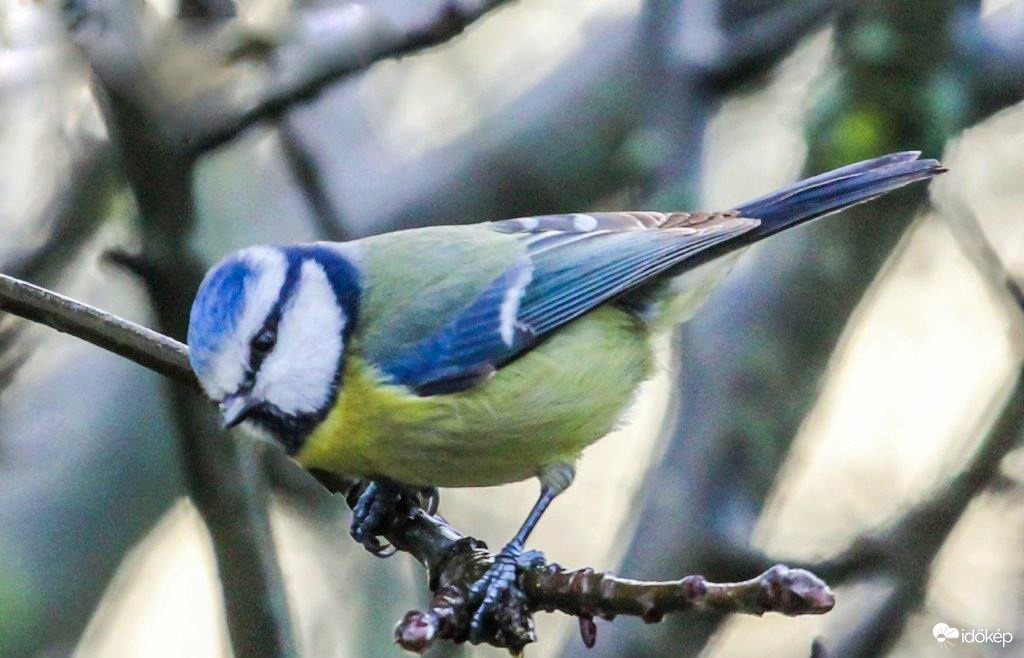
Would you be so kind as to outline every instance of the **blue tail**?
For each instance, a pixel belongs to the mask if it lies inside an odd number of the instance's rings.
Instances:
[[[932,159],[918,160],[919,151],[895,153],[853,164],[800,181],[790,186],[739,206],[735,209],[743,216],[761,220],[761,225],[739,238],[746,243],[753,242],[791,227],[872,199],[910,183],[927,179],[947,170],[937,161]]]

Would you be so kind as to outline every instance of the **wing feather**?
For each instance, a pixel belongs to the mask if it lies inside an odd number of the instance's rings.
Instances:
[[[730,213],[715,214],[659,213],[597,213],[524,218],[488,224],[487,228],[510,234],[523,243],[525,253],[445,326],[380,367],[395,382],[424,395],[450,393],[472,387],[527,350],[552,331],[710,247],[754,229],[760,222]]]

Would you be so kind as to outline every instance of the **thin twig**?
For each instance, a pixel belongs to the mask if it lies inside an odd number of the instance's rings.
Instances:
[[[776,565],[754,578],[742,582],[714,583],[696,574],[679,580],[664,582],[635,581],[587,569],[568,571],[557,565],[549,565],[545,568],[532,570],[524,580],[525,592],[541,610],[555,610],[574,615],[583,614],[611,619],[618,615],[638,616],[650,623],[659,621],[664,615],[696,608],[756,615],[772,612],[792,616],[827,613],[834,605],[834,597],[826,584],[809,571]]]
[[[635,581],[588,569],[569,571],[556,564],[540,563],[522,575],[521,582],[531,611],[557,611],[579,617],[584,623],[584,643],[591,648],[596,640],[596,628],[588,624],[596,615],[609,620],[619,615],[638,616],[648,623],[657,623],[667,614],[695,610],[712,609],[724,612],[757,615],[773,612],[791,616],[827,613],[834,607],[835,597],[823,581],[809,571],[777,565],[751,580],[732,583],[714,583],[699,575],[688,576],[679,580],[663,582]],[[408,650],[422,652],[439,639],[465,640],[471,609],[465,601],[465,584],[447,583],[437,589],[426,610],[408,612],[395,628],[396,643]],[[532,624],[520,620],[520,626],[532,633]],[[515,618],[503,610],[506,618]],[[522,647],[510,644],[512,650]]]
[[[189,364],[187,347],[179,342],[161,334],[93,307],[15,278],[0,274],[0,309],[82,339],[198,390],[199,384]]]

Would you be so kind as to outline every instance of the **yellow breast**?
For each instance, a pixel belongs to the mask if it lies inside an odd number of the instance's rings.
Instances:
[[[378,372],[355,353],[347,357],[339,397],[333,410],[309,439],[297,458],[304,466],[364,477],[383,476],[414,486],[488,486],[534,477],[546,463],[574,460],[583,448],[609,432],[632,400],[638,386],[651,375],[652,365],[648,331],[635,317],[613,306],[599,308],[556,333],[552,338],[503,368],[490,380],[465,392],[421,398],[400,387],[384,384]]]

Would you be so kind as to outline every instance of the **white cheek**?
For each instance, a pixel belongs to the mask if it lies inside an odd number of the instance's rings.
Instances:
[[[322,268],[312,260],[302,264],[300,281],[293,296],[285,308],[277,330],[277,343],[260,368],[254,391],[257,396],[271,403],[287,414],[310,413],[318,411],[328,402],[342,349],[342,331],[344,327],[344,315]]]
[[[277,300],[285,280],[287,265],[284,255],[274,249],[263,247],[247,249],[243,257],[260,274],[248,281],[245,293],[246,304],[233,334],[227,340],[212,361],[211,380],[205,387],[209,395],[216,400],[236,391],[244,379],[250,358],[249,347],[251,338],[261,327]]]
[[[233,338],[228,345],[220,351],[212,361],[210,372],[209,382],[203,382],[207,393],[212,399],[219,400],[237,390],[244,379],[248,355],[238,346]]]

